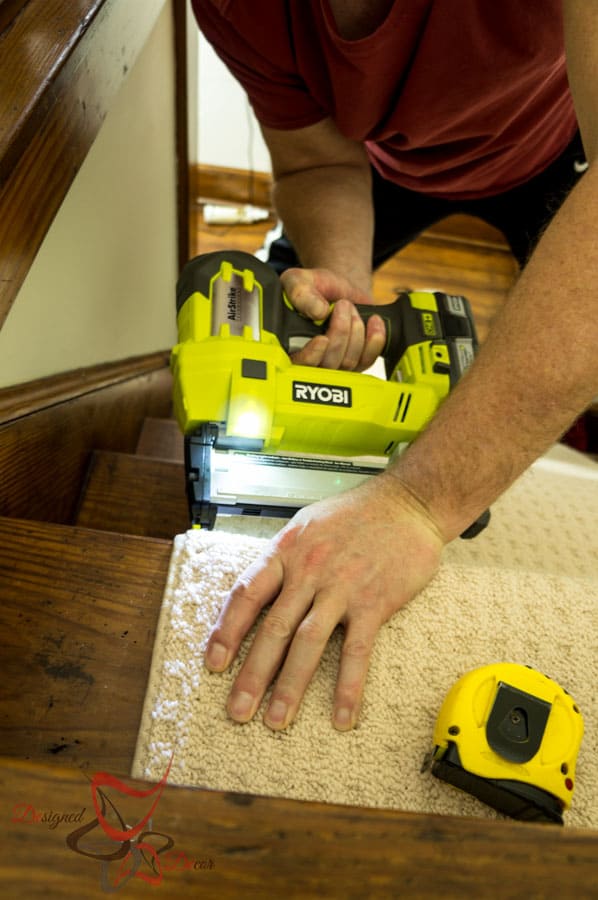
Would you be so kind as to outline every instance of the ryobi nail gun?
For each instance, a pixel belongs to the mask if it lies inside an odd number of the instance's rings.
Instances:
[[[184,267],[177,285],[178,343],[172,351],[171,366],[174,378],[174,411],[185,437],[185,462],[190,513],[193,526],[212,528],[218,512],[289,517],[303,506],[348,488],[381,471],[391,456],[416,438],[473,359],[477,341],[470,305],[464,297],[435,292],[400,293],[391,305],[357,307],[364,320],[376,312],[385,320],[387,338],[384,356],[387,380],[368,374],[294,365],[289,355],[295,342],[325,331],[325,322],[315,323],[298,313],[285,295],[275,271],[249,254],[233,250],[200,255]],[[462,535],[470,538],[484,527],[490,517],[488,511]]]

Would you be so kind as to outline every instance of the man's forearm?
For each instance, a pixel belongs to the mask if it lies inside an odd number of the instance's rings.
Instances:
[[[288,174],[275,180],[273,197],[277,211],[304,267],[309,268],[327,268],[343,276],[368,294],[371,289],[372,247],[373,241],[373,213],[371,197],[371,179],[369,165],[343,165],[322,166]]]
[[[598,272],[598,246],[595,239],[598,202],[598,168],[589,170],[564,204],[540,242],[494,326],[472,369],[449,397],[427,429],[388,472],[397,476],[425,506],[447,540],[456,537],[561,435],[598,392],[598,303],[596,299]]]

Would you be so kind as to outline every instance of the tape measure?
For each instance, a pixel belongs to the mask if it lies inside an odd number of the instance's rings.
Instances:
[[[433,735],[434,749],[424,762],[424,769],[430,769],[433,775],[476,797],[498,811],[518,820],[563,823],[562,812],[570,807],[575,784],[575,768],[584,728],[581,712],[572,697],[552,679],[527,666],[509,663],[499,663],[476,669],[461,677],[447,694],[438,716]]]

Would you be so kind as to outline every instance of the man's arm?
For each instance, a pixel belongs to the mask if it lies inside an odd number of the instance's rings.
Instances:
[[[373,219],[370,166],[363,146],[344,137],[329,118],[312,126],[294,131],[283,131],[263,127],[262,131],[271,156],[274,182],[273,197],[276,209],[305,269],[293,269],[283,275],[283,287],[296,307],[314,319],[324,318],[329,312],[329,302],[345,301],[338,304],[330,321],[326,337],[318,337],[293,358],[298,362],[335,368],[368,368],[383,349],[385,338],[383,322],[377,317],[372,317],[366,331],[352,304],[371,302]]]
[[[371,287],[373,232],[374,228],[369,161],[363,144],[344,138],[330,118],[307,128],[292,132],[261,128],[271,156],[273,177],[273,199],[287,232],[297,251],[303,265],[307,268],[325,267],[345,276],[363,293],[369,294]]]
[[[598,3],[567,0],[564,4],[568,72],[589,168],[546,231],[495,323],[470,377],[464,379],[411,450],[390,472],[418,494],[448,541],[457,535],[567,429],[598,393]]]
[[[292,721],[330,633],[339,621],[345,625],[345,637],[334,701],[334,723],[339,729],[351,728],[356,722],[372,646],[379,626],[429,582],[437,567],[442,546],[459,534],[511,484],[513,480],[558,437],[598,393],[598,160],[598,3],[566,0],[567,47],[573,92],[590,167],[546,231],[475,362],[424,433],[390,469],[351,492],[302,510],[272,543],[270,551],[237,582],[221,614],[208,647],[207,664],[219,671],[231,661],[260,609],[272,603],[232,689],[228,709],[234,720],[246,721],[253,716],[269,684],[281,666],[264,719],[270,728],[283,728]]]

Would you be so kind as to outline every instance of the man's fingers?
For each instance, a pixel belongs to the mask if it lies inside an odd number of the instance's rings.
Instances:
[[[329,320],[326,334],[317,336],[312,339],[300,350],[292,354],[292,363],[332,369],[354,368],[358,362],[363,349],[365,330],[362,321],[358,315],[353,304],[346,300],[341,300],[336,305],[333,313]]]
[[[357,620],[352,620],[347,623],[345,637],[342,650],[334,701],[333,724],[339,730],[345,731],[353,728],[357,722],[372,651],[379,625],[377,620],[371,621],[361,615]]]
[[[351,322],[349,337],[345,350],[344,356],[340,364],[340,368],[344,370],[353,371],[357,369],[364,349],[366,332],[366,327],[354,304],[350,306]]]
[[[294,268],[286,271],[280,278],[284,289],[294,308],[304,315],[317,321],[325,319],[330,314],[330,304],[319,288],[312,270],[298,269]]]
[[[268,559],[261,558],[252,564],[235,584],[224,605],[209,638],[205,655],[205,664],[212,671],[221,672],[229,666],[245,636],[252,626],[262,608],[274,599],[280,591],[284,576],[283,565],[278,555],[274,553]]]
[[[330,303],[335,302],[340,298],[345,298],[354,303],[372,303],[371,298],[368,293],[354,286],[349,280],[326,269],[312,269],[290,268],[281,275],[281,282],[285,292],[294,307],[303,314],[315,320],[320,320],[326,318],[330,311]]]
[[[365,343],[361,357],[355,368],[361,371],[369,368],[383,352],[385,348],[387,338],[385,325],[383,319],[378,315],[373,315],[368,319],[366,330]]]
[[[355,320],[354,316],[355,310],[353,304],[346,300],[339,300],[335,306],[333,313],[329,320],[326,334],[329,343],[320,366],[331,369],[338,369],[345,368],[344,362],[348,352],[352,352],[357,363],[363,344],[363,331],[362,329],[360,347],[355,347],[355,338],[352,339],[352,333],[355,326]]]
[[[368,304],[372,302],[368,294],[356,288],[346,279],[324,269],[306,269],[294,268],[286,271],[281,277],[282,284],[291,303],[296,310],[315,321],[326,320],[326,344],[323,336],[313,339],[303,348],[292,355],[293,363],[339,370],[363,370],[369,368],[384,349],[386,338],[384,323],[379,316],[372,316],[366,326],[354,307],[356,303]],[[331,314],[331,302],[335,306]]]
[[[308,685],[312,678],[331,635],[341,616],[342,605],[334,597],[321,594],[299,625],[289,648],[286,659],[274,686],[264,719],[265,724],[276,731],[289,725],[294,719]]]
[[[294,364],[299,365],[306,365],[314,367],[321,366],[328,347],[329,341],[326,335],[319,335],[310,340],[304,347],[290,355]]]
[[[229,715],[236,721],[245,722],[252,718],[287,653],[287,649],[311,604],[314,591],[306,585],[295,591],[287,590],[279,597],[260,624],[250,649],[232,688],[227,705]]]

